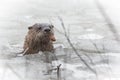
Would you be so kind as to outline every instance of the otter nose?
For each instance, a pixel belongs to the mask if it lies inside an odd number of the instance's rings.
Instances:
[[[44,31],[46,32],[50,32],[50,29],[45,29]]]

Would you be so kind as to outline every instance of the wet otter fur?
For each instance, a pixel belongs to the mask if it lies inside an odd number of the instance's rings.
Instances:
[[[50,24],[42,23],[37,23],[32,26],[28,27],[28,31],[29,30],[25,38],[24,45],[23,50],[24,48],[23,55],[32,54],[38,53],[39,51],[46,52],[46,51],[50,52],[54,52],[53,44],[53,40],[54,42],[56,40],[54,36],[53,28],[54,26]]]

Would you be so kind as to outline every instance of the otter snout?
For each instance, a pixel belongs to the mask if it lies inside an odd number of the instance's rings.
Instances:
[[[45,28],[44,31],[49,37],[51,41],[56,41],[53,31],[49,28]]]

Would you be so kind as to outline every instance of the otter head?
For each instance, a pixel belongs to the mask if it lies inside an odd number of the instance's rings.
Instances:
[[[35,34],[39,37],[41,37],[45,39],[49,39],[51,41],[56,41],[54,34],[53,27],[54,29],[54,26],[50,24],[44,23],[37,23],[32,26],[28,27],[29,30],[33,30],[38,34]]]

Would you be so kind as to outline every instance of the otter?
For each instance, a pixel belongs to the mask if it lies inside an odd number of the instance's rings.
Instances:
[[[32,54],[38,53],[39,51],[46,52],[46,51],[49,52],[54,52],[53,43],[53,41],[56,41],[54,34],[54,29],[53,31],[54,26],[50,24],[44,23],[37,23],[33,25],[29,27],[28,26],[28,30],[29,30],[25,38],[23,49],[23,55]]]

